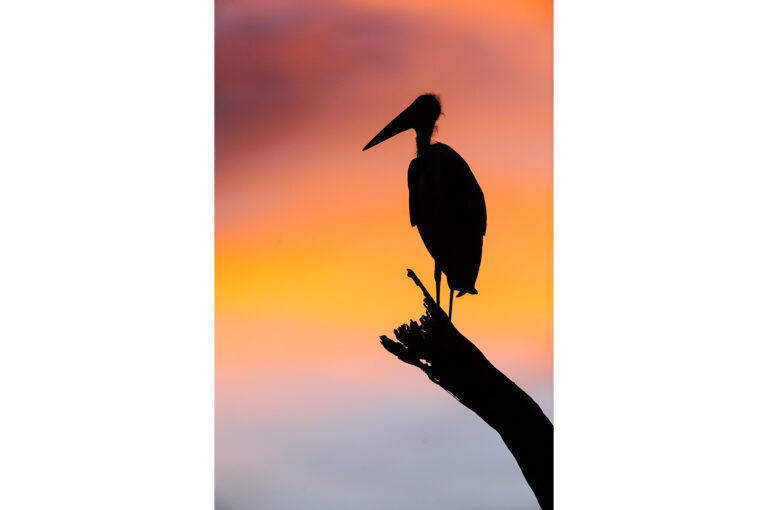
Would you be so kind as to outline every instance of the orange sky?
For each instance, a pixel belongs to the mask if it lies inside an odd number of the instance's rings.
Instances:
[[[421,313],[420,294],[404,273],[410,266],[433,291],[432,261],[408,218],[406,171],[415,151],[414,136],[406,132],[364,153],[361,147],[417,96],[425,91],[440,93],[445,114],[439,121],[436,139],[454,147],[470,165],[485,193],[489,219],[476,295],[456,300],[455,325],[494,359],[524,359],[534,375],[551,382],[552,318],[552,42],[551,3],[486,1],[467,2],[423,1],[247,2],[240,0],[217,1],[216,59],[216,382],[248,372],[294,370],[318,365],[343,370],[368,362],[396,363],[377,344],[377,336]]]

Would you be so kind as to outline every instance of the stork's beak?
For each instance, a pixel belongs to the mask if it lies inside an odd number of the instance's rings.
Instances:
[[[400,133],[406,130],[414,127],[413,122],[413,111],[411,105],[396,117],[373,138],[363,149],[364,151]]]

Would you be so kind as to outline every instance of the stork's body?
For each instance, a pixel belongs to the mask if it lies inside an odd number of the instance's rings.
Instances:
[[[452,304],[454,290],[460,296],[466,293],[477,294],[475,287],[481,260],[483,239],[486,229],[486,209],[483,193],[469,167],[460,155],[443,143],[431,143],[431,138],[437,118],[440,113],[440,104],[435,96],[425,95],[420,97],[386,127],[366,146],[364,150],[408,128],[416,129],[417,157],[411,161],[408,171],[409,205],[411,226],[416,226],[427,249],[435,262],[436,298],[439,306],[441,274],[446,275],[450,293],[449,318],[452,314]]]

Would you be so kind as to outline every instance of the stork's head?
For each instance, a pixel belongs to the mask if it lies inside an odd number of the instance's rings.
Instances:
[[[441,112],[441,105],[437,96],[432,94],[426,94],[420,96],[408,107],[396,117],[373,138],[363,149],[364,151],[393,136],[409,129],[413,129],[421,136],[431,137],[436,122]]]

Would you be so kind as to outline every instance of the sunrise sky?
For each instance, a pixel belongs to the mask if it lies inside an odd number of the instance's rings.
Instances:
[[[454,324],[552,416],[552,2],[356,0],[273,1],[216,0],[216,393],[217,502],[223,508],[462,508],[471,500],[490,508],[536,504],[510,454],[487,426],[416,371],[393,358],[378,345],[378,336],[422,313],[421,294],[404,274],[410,266],[433,291],[433,262],[408,218],[407,167],[416,150],[412,132],[402,134],[364,153],[360,149],[391,119],[424,91],[440,94],[444,109],[435,139],[451,145],[468,162],[486,195],[488,227],[476,296],[464,296],[454,302]],[[410,482],[415,475],[431,484],[430,492]]]

